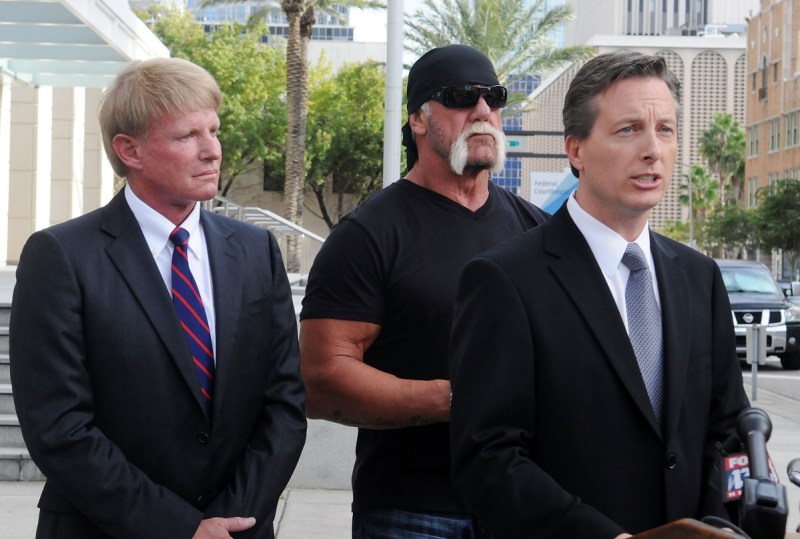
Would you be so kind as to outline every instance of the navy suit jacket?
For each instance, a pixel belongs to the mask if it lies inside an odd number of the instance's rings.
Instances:
[[[134,216],[120,192],[106,207],[32,235],[25,245],[18,268],[10,321],[12,389],[24,439],[32,457],[47,478],[40,501],[39,537],[191,538],[201,519],[216,516],[256,516],[256,527],[235,537],[271,537],[276,504],[296,464],[305,439],[304,391],[300,377],[296,325],[290,289],[276,241],[270,232],[205,211],[201,213],[213,281],[216,318],[216,381],[211,417],[205,414],[195,369],[167,289]]]
[[[564,206],[549,221],[468,263],[461,277],[451,344],[452,408],[451,431],[454,482],[470,508],[495,537],[611,538],[623,531],[634,533],[683,517],[699,518],[707,514],[725,515],[722,505],[722,478],[714,468],[720,456],[715,444],[733,436],[736,416],[748,404],[736,355],[730,307],[720,273],[714,261],[670,239],[651,233],[651,248],[659,284],[665,343],[665,403],[663,427],[657,423],[623,322],[593,253]]]

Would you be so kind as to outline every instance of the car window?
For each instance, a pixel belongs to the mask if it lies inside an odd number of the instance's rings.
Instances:
[[[769,273],[755,269],[743,268],[727,268],[722,270],[723,280],[726,288],[729,293],[761,293],[768,294],[781,293]]]

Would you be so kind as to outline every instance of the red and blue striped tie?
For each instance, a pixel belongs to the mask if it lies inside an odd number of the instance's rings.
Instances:
[[[188,247],[189,233],[181,227],[176,227],[170,235],[170,239],[175,246],[171,266],[173,302],[190,349],[195,366],[199,377],[202,394],[205,398],[206,412],[210,413],[214,384],[214,360],[211,337],[205,310],[196,282],[189,268],[188,259]]]

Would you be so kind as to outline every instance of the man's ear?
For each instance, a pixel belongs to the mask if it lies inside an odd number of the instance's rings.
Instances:
[[[112,146],[119,159],[130,169],[141,169],[141,158],[139,150],[139,141],[134,137],[123,134],[116,134],[112,140]]]
[[[565,151],[571,165],[579,171],[583,170],[581,141],[570,135],[565,138]]]
[[[419,109],[411,114],[408,121],[411,129],[415,136],[425,135],[427,131],[427,123],[424,117],[425,116],[421,109]]]

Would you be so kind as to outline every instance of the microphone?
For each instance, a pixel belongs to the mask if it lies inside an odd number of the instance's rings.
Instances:
[[[737,431],[740,439],[744,441],[747,451],[749,460],[750,478],[757,479],[768,478],[768,470],[766,444],[771,435],[772,427],[771,421],[767,413],[758,408],[749,407],[741,411],[737,419]]]
[[[800,458],[796,458],[789,462],[787,469],[787,473],[791,482],[796,486],[800,487]]]
[[[787,471],[790,481],[796,486],[800,487],[800,458],[796,458],[789,462],[787,467]],[[798,524],[796,531],[800,533],[800,524]]]
[[[760,409],[751,407],[742,410],[737,419],[737,431],[741,440],[745,442],[749,463],[749,477],[745,479],[741,507],[741,526],[750,536],[762,539],[780,539],[784,537],[788,513],[785,487],[770,479],[766,443],[771,435],[772,425],[767,413]]]

